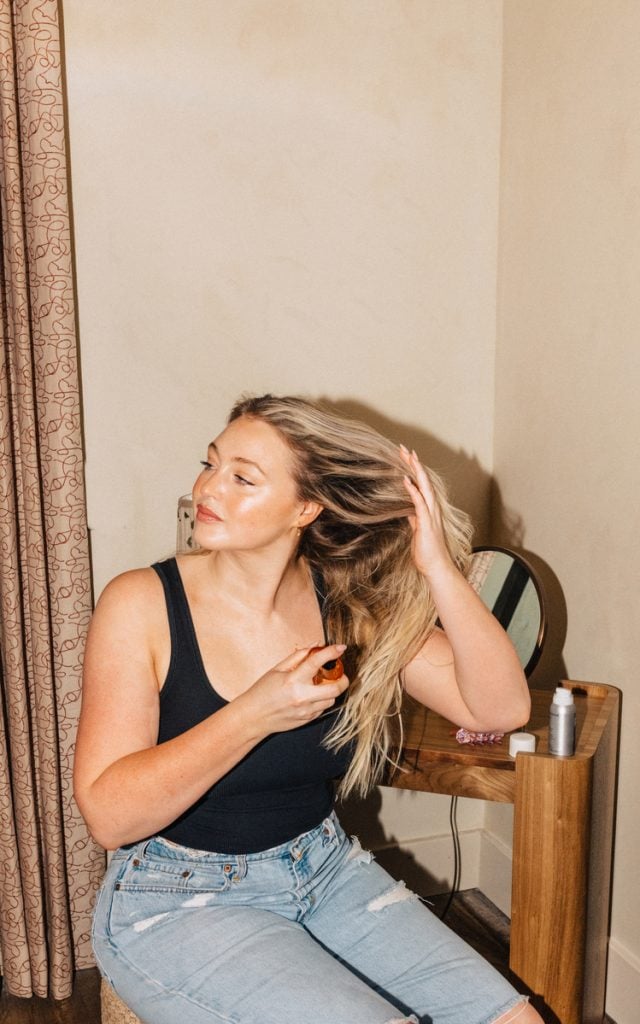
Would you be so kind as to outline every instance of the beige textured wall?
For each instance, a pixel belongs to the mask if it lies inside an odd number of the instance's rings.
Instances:
[[[639,817],[636,803],[640,773],[640,684],[638,680],[638,626],[640,471],[638,440],[640,433],[640,74],[640,6],[633,0],[534,0],[505,2],[498,347],[496,369],[495,469],[503,501],[522,520],[525,546],[546,560],[558,576],[567,604],[568,626],[564,657],[570,677],[613,683],[623,690],[622,729],[610,968],[607,1010],[619,1024],[635,1024],[640,1000],[640,888],[638,884]]]
[[[498,0],[408,3],[403,0],[235,0],[91,4],[81,0],[65,0],[64,9],[86,433],[88,498],[97,589],[120,569],[149,561],[172,548],[174,499],[189,489],[203,447],[218,430],[232,400],[243,390],[303,391],[350,403],[356,411],[376,410],[382,427],[415,442],[423,455],[452,477],[458,499],[482,520],[488,506],[486,473],[491,470],[500,100],[501,5]]]
[[[457,500],[481,521],[486,520],[492,456],[499,160],[501,9],[500,0],[421,0],[256,0],[110,1],[64,0],[64,11],[87,458],[87,486],[96,591],[115,573],[171,552],[176,497],[189,490],[205,445],[220,428],[231,401],[243,390],[302,391],[334,399],[413,445],[452,480]],[[447,798],[383,794],[384,837],[374,830],[373,841],[434,839],[409,847],[442,888],[452,873]],[[471,800],[461,807],[460,822],[475,849],[483,808]],[[465,883],[475,885],[476,857],[468,856]]]

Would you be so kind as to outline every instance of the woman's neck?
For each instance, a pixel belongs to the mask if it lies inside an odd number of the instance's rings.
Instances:
[[[234,603],[257,614],[267,617],[297,599],[308,587],[311,576],[306,562],[290,553],[287,560],[261,556],[255,552],[235,552],[219,551],[210,553],[206,558],[203,575],[203,584],[219,596],[224,596],[225,601]]]

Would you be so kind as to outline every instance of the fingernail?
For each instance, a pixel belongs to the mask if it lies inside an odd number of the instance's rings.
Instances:
[[[341,652],[342,652],[346,650],[347,646],[346,644],[339,644],[335,647]]]

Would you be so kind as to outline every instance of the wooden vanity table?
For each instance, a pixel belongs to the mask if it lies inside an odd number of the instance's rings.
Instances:
[[[525,730],[537,736],[536,753],[518,753],[515,760],[508,755],[508,735],[499,746],[458,745],[450,722],[408,699],[403,712],[404,738],[400,763],[405,771],[396,770],[386,782],[393,787],[514,803],[514,826],[510,953],[510,968],[534,994],[540,995],[562,1024],[599,1024],[603,1021],[608,933],[619,706],[619,690],[600,684],[567,681],[562,684],[573,689],[577,714],[577,753],[568,759],[548,754],[548,718],[552,692],[532,689],[532,716]]]

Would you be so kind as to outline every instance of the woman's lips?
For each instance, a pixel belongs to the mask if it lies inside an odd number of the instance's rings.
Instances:
[[[197,505],[196,512],[196,518],[201,521],[206,522],[218,522],[222,521],[218,515],[211,510],[201,505]]]

